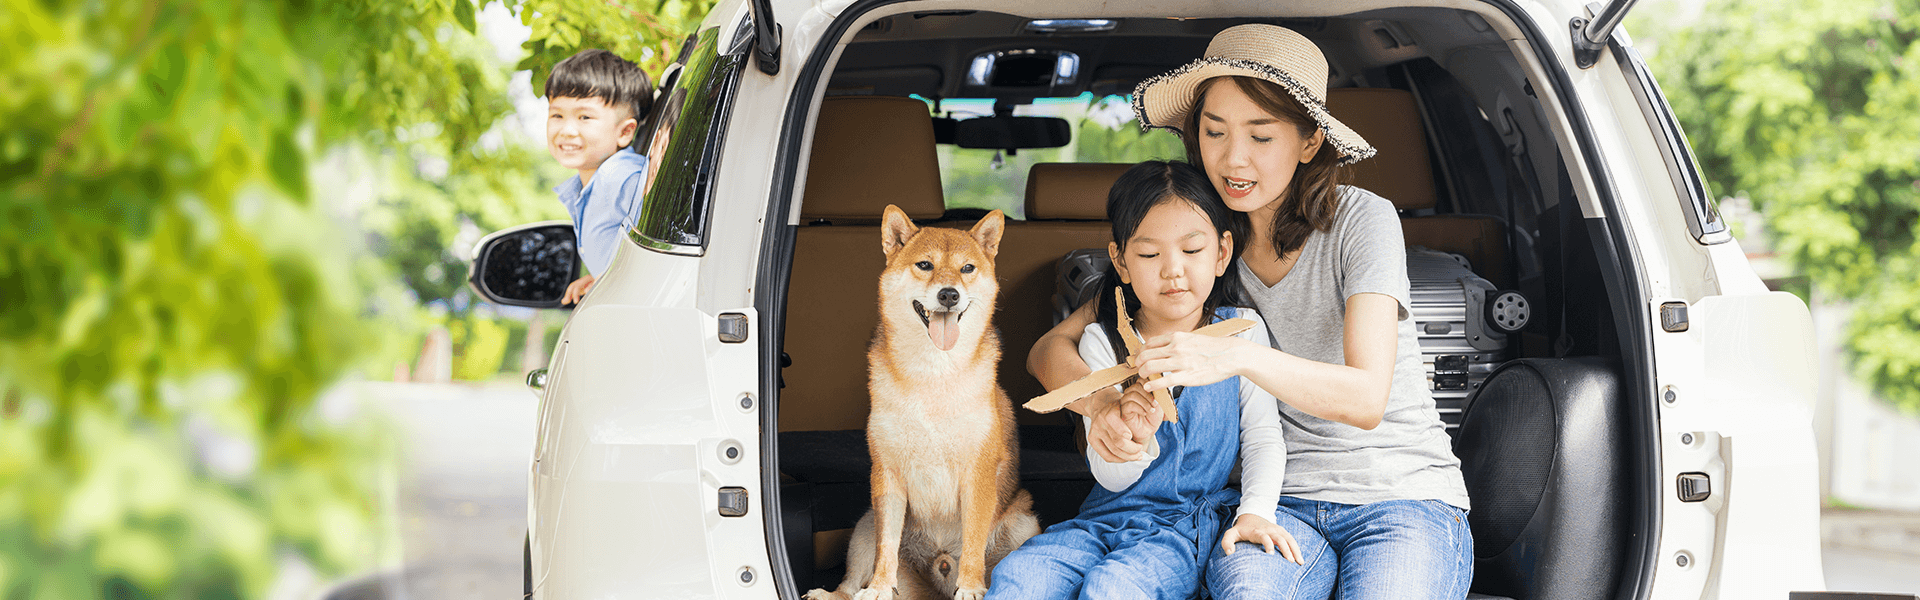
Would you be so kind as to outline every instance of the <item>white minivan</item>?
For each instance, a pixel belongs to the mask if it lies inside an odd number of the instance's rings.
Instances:
[[[1354,0],[1157,2],[1125,0],[725,0],[684,43],[639,148],[665,136],[642,212],[612,266],[573,313],[549,366],[527,378],[542,398],[529,481],[527,592],[541,598],[786,598],[840,581],[849,531],[867,506],[865,347],[875,321],[881,209],[897,204],[921,224],[963,226],[993,207],[1009,215],[998,260],[1001,384],[1018,403],[1043,391],[1024,368],[1028,348],[1053,322],[1064,256],[1107,244],[1106,187],[1128,162],[1183,157],[1172,134],[1140,131],[1126,97],[1140,81],[1198,58],[1214,33],[1244,23],[1281,24],[1315,41],[1330,59],[1329,107],[1382,151],[1358,167],[1355,182],[1396,202],[1409,244],[1449,253],[1494,287],[1524,296],[1531,317],[1509,335],[1500,354],[1464,354],[1471,383],[1435,375],[1433,385],[1467,390],[1443,409],[1472,496],[1476,597],[1535,599],[1821,598],[1818,474],[1810,416],[1815,381],[1810,314],[1798,298],[1766,288],[1720,218],[1663,96],[1618,21],[1630,0],[1603,7],[1574,0]],[[480,243],[471,281],[494,302],[552,308],[578,268],[567,223],[542,223],[499,232]],[[1070,517],[1093,483],[1066,417],[1020,411],[1021,479],[1045,525]]]

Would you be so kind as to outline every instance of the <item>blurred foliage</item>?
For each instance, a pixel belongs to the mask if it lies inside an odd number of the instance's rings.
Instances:
[[[480,304],[465,280],[472,246],[487,233],[519,224],[569,218],[550,189],[569,175],[538,147],[507,145],[492,151],[463,153],[458,167],[450,166],[454,161],[433,153],[426,144],[415,144],[410,148],[383,156],[375,170],[383,174],[375,202],[361,209],[355,222],[367,233],[372,252],[380,258],[417,302],[454,315],[464,315]]]
[[[1689,138],[1715,195],[1748,195],[1765,218],[1774,247],[1803,270],[1821,294],[1857,303],[1847,342],[1858,369],[1882,395],[1909,410],[1920,410],[1920,235],[1920,83],[1920,0],[1732,0],[1704,5],[1704,14],[1680,27],[1649,14],[1636,23],[1660,40],[1651,64]]]
[[[0,1],[0,205],[7,222],[0,235],[0,398],[0,598],[250,598],[265,595],[284,559],[305,561],[327,576],[367,568],[375,544],[376,466],[389,450],[373,430],[323,393],[371,353],[390,346],[418,311],[393,307],[382,280],[399,274],[416,302],[451,298],[465,267],[443,256],[463,226],[498,226],[541,213],[543,152],[493,139],[511,107],[505,88],[511,72],[475,35],[478,5],[470,0],[327,0],[292,2],[161,0],[141,2]],[[506,3],[535,28],[530,64],[545,65],[591,43],[631,54],[672,47],[703,3],[626,7],[616,2],[526,0]],[[369,148],[390,171],[379,204],[362,212],[398,268],[370,259],[324,199],[361,182],[329,178],[320,159],[348,147]],[[468,346],[503,347],[511,336],[495,323],[463,332]],[[487,370],[478,360],[462,371]]]
[[[1088,119],[1078,124],[1075,133],[1075,162],[1134,163],[1149,160],[1175,160],[1184,161],[1186,157],[1184,146],[1177,135],[1163,130],[1141,131],[1136,122],[1130,121],[1117,128],[1110,128]]]
[[[452,369],[454,378],[464,380],[483,380],[491,378],[500,372],[508,348],[509,328],[502,320],[478,318],[449,322],[449,331],[456,351]]]
[[[684,42],[710,11],[717,0],[521,0],[519,11],[523,23],[533,29],[524,47],[529,53],[516,68],[533,72],[532,85],[536,94],[541,94],[548,73],[553,65],[582,49],[603,48],[634,62],[646,72],[652,85],[658,86],[660,73],[677,57]]]

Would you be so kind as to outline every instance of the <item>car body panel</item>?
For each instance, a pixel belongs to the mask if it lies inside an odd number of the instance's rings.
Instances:
[[[1667,476],[1664,480],[1665,524],[1656,597],[1748,598],[1781,595],[1788,591],[1824,589],[1818,526],[1818,469],[1811,424],[1816,380],[1812,323],[1803,301],[1785,292],[1715,295],[1690,306],[1687,331],[1656,334],[1662,386],[1662,440]],[[1675,476],[1687,472],[1706,472],[1715,489],[1707,501],[1695,503],[1679,501]],[[1689,566],[1680,566],[1680,553],[1690,554]]]
[[[721,517],[716,510],[720,487],[744,487],[750,499],[760,497],[757,406],[741,409],[738,398],[758,396],[757,335],[742,343],[720,342],[716,316],[691,307],[701,258],[660,254],[627,244],[602,284],[571,317],[556,353],[540,411],[538,440],[530,473],[529,525],[535,590],[539,597],[566,598],[672,597],[733,597],[771,586],[770,580],[750,587],[738,584],[741,569],[752,569],[758,579],[768,572],[762,511],[751,510],[743,517]],[[757,320],[751,307],[728,311]]]

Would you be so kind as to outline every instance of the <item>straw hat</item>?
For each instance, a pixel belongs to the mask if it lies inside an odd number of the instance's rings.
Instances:
[[[1316,120],[1329,142],[1341,155],[1340,164],[1349,165],[1375,155],[1375,150],[1361,136],[1329,114],[1325,104],[1327,64],[1323,54],[1315,44],[1294,31],[1273,25],[1247,24],[1226,29],[1213,38],[1202,58],[1169,72],[1143,81],[1134,91],[1133,106],[1143,128],[1159,128],[1177,131],[1184,126],[1195,101],[1199,85],[1216,76],[1242,76],[1269,81],[1288,91]]]

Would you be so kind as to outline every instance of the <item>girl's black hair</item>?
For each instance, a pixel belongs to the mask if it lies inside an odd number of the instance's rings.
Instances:
[[[1218,232],[1232,232],[1232,244],[1229,268],[1215,280],[1202,308],[1210,321],[1218,308],[1224,306],[1244,307],[1249,304],[1244,296],[1237,268],[1231,263],[1238,260],[1245,247],[1249,226],[1246,214],[1233,210],[1226,205],[1203,172],[1189,163],[1176,161],[1146,161],[1129,168],[1115,181],[1109,193],[1105,212],[1111,224],[1113,239],[1124,257],[1127,243],[1151,209],[1165,203],[1182,201],[1200,210]],[[1117,266],[1109,269],[1100,284],[1100,291],[1096,299],[1096,321],[1102,325],[1119,362],[1127,362],[1127,350],[1118,330],[1114,296],[1116,289],[1124,295],[1129,315],[1137,315],[1142,305],[1130,286],[1121,283]]]

